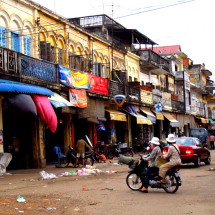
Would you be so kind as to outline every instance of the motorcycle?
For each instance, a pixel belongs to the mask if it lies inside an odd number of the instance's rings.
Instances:
[[[74,166],[76,162],[76,154],[77,154],[75,150],[70,146],[69,145],[69,149],[65,157],[60,158],[58,164],[57,163],[56,167],[68,167],[70,163]],[[90,152],[85,152],[85,158],[84,156],[85,164],[85,165],[89,165],[93,166],[94,163],[96,159],[96,153],[93,151],[88,151]]]
[[[119,157],[121,155],[130,156],[128,157],[133,157],[134,154],[133,149],[132,147],[120,147],[121,143],[120,141],[117,145],[117,143],[111,145],[111,149],[109,151],[107,155],[107,158],[112,159],[114,157]]]
[[[158,174],[159,168],[153,168],[154,171],[152,171],[149,182],[149,187],[154,188],[163,189],[168,193],[175,193],[182,184],[179,171],[180,170],[180,166],[175,166],[167,171],[165,179],[167,183],[163,184],[158,182],[161,179]],[[148,162],[143,160],[139,160],[129,165],[130,170],[126,178],[126,183],[129,188],[134,191],[140,190],[144,185],[144,183],[146,175],[146,171],[148,166]]]

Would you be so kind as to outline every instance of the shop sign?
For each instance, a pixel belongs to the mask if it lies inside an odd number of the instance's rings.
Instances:
[[[114,97],[114,101],[117,105],[118,107],[122,107],[122,106],[124,103],[126,99],[126,96],[124,95],[115,95]]]
[[[74,105],[81,108],[86,108],[88,106],[87,99],[86,91],[85,90],[71,89],[70,88],[69,93],[70,102]]]
[[[169,91],[173,93],[174,91],[174,78],[169,76],[168,77],[168,87]]]
[[[189,91],[190,91],[190,81],[189,74],[185,72],[184,73],[185,89]]]
[[[142,102],[146,104],[153,104],[153,101],[152,92],[143,90],[139,91],[141,92],[141,102]]]
[[[171,110],[172,110],[171,101],[171,94],[169,93],[163,92],[162,94],[162,98],[161,103],[164,109]]]
[[[89,78],[90,88],[88,91],[95,92],[103,94],[107,94],[106,95],[108,94],[108,80],[105,78],[100,77],[95,75],[89,74],[88,73]]]

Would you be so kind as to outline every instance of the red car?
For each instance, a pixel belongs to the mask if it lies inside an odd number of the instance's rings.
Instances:
[[[209,165],[211,162],[211,158],[210,151],[205,147],[203,147],[203,145],[198,138],[192,137],[179,137],[181,138],[176,138],[176,143],[178,144],[180,151],[180,157],[182,161],[182,163],[194,163],[195,166],[198,167],[200,166],[201,162],[203,162],[207,165]],[[165,146],[163,149],[163,153],[166,153],[168,150],[168,146]]]

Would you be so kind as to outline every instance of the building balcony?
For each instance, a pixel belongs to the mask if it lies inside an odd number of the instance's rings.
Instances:
[[[28,56],[18,52],[12,51],[8,49],[4,48],[0,48],[0,74],[1,78],[3,78],[11,80],[23,81],[26,83],[34,84],[44,86],[48,86],[51,88],[57,88],[59,87],[58,72],[57,65],[53,63]]]
[[[109,94],[110,96],[121,95],[125,95],[128,102],[135,103],[140,103],[140,89],[128,86],[119,82],[111,80],[109,80]]]
[[[125,91],[125,85],[119,82],[113,80],[109,80],[109,81],[108,85],[109,83],[108,89],[109,87],[109,92],[110,96],[120,95],[124,95],[126,94]]]
[[[149,49],[147,50],[138,50],[136,54],[140,56],[140,64],[141,68],[142,68],[146,71],[150,71],[154,73],[155,74],[166,74],[170,73],[170,65],[169,61],[168,61],[162,57],[160,55]]]
[[[183,102],[174,100],[171,100],[171,103],[173,112],[181,112],[182,113],[183,112],[184,114],[185,110],[185,106]]]

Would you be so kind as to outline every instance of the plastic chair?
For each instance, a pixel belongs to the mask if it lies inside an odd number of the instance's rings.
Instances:
[[[59,146],[55,146],[54,149],[54,151],[57,156],[58,162],[60,162],[60,159],[66,157],[66,155],[61,152],[61,148]]]

